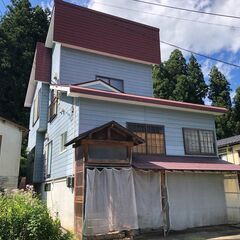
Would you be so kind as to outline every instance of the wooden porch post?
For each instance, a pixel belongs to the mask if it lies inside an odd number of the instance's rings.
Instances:
[[[167,194],[166,179],[166,175],[165,171],[162,171],[161,174],[161,198],[163,217],[163,229],[164,237],[166,237],[170,228],[169,213],[168,197]]]

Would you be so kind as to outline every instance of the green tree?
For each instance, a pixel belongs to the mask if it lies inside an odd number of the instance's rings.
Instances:
[[[192,54],[189,59],[188,68],[188,83],[190,87],[189,88],[189,97],[187,100],[190,102],[200,104],[204,104],[204,100],[206,96],[208,91],[208,87],[204,80],[204,77],[201,68],[201,66],[197,61],[196,59]]]
[[[208,96],[211,101],[213,106],[224,107],[230,109],[232,104],[231,103],[230,91],[231,91],[230,87],[230,83],[227,80],[223,73],[220,72],[216,66],[213,66],[211,70],[209,75],[210,77],[209,82],[210,80],[209,89],[209,96]]]
[[[175,96],[174,95],[174,90],[176,86],[178,78],[182,79],[182,77],[187,75],[187,66],[186,61],[181,51],[176,49],[171,54],[168,60],[160,65],[160,66],[156,67],[153,69],[154,89],[154,93],[155,97],[177,100]]]
[[[216,118],[216,128],[217,138],[219,139],[228,137],[232,136],[233,132],[233,128],[232,113],[231,106],[232,106],[230,94],[231,88],[230,90],[230,85],[223,73],[220,72],[216,66],[214,66],[211,70],[209,75],[210,77],[209,82],[210,80],[209,89],[209,96],[208,96],[211,101],[213,106],[224,107],[228,109],[228,113],[223,115]]]
[[[171,54],[168,60],[158,66],[153,68],[153,76],[154,96],[157,97],[193,103],[204,104],[204,99],[206,96],[208,89],[204,79],[200,64],[199,65],[196,59],[193,55],[189,58],[189,62],[187,65],[185,58],[180,50],[174,50]]]
[[[236,90],[236,93],[233,100],[234,104],[233,108],[233,112],[232,116],[234,125],[234,135],[239,135],[240,133],[240,88],[239,86]]]
[[[29,113],[23,106],[33,58],[35,46],[37,41],[45,41],[49,23],[48,16],[49,18],[49,10],[44,11],[41,7],[31,7],[29,0],[12,0],[10,5],[8,6],[8,10],[1,20],[0,23],[0,82],[1,86],[0,91],[0,115],[20,123],[26,126],[28,125],[28,119]]]

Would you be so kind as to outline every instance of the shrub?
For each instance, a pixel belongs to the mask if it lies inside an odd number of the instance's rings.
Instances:
[[[50,215],[45,204],[40,201],[31,191],[18,191],[15,192],[0,194],[0,240],[72,240],[73,238],[70,233],[64,233],[61,231],[60,224],[59,220],[53,220]]]

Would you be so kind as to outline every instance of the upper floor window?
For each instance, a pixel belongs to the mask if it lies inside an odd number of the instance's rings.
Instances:
[[[39,118],[39,97],[40,89],[38,93],[36,96],[33,101],[33,112],[32,125],[34,125],[37,121]]]
[[[67,142],[67,131],[62,134],[61,135],[60,152],[62,152],[66,150],[66,146],[65,145]]]
[[[183,131],[184,142],[185,152],[186,154],[195,155],[214,155],[216,154],[215,141],[214,132],[210,130],[206,130],[194,129],[184,128]]]
[[[131,123],[127,123],[127,128],[146,141],[145,142],[145,143],[134,147],[133,150],[134,153],[149,154],[157,154],[164,155],[165,153],[165,143],[164,130],[164,126],[156,125],[145,124]]]
[[[103,76],[96,76],[97,81],[98,80],[101,80],[105,82],[115,88],[122,92],[124,92],[124,85],[123,80],[119,79],[112,78]]]
[[[51,175],[51,171],[52,159],[52,141],[48,143],[46,147],[45,155],[46,159],[46,176],[48,179]]]
[[[49,106],[49,122],[51,122],[57,115],[58,98],[58,94],[56,90],[51,90],[51,94],[50,92],[51,96],[50,95],[51,99],[51,102]]]

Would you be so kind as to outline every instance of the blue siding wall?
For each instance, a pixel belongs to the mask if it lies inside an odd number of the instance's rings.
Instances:
[[[152,71],[151,66],[132,62],[124,60],[120,60],[115,58],[98,55],[93,53],[89,53],[77,50],[70,49],[62,47],[61,51],[60,74],[60,82],[61,84],[86,82],[95,79],[96,75],[115,78],[124,80],[124,92],[129,93],[146,96],[153,96],[152,77]]]
[[[40,99],[40,105],[39,103],[40,109],[40,115],[39,119],[40,123],[39,122],[39,127],[38,131],[45,131],[47,130],[48,116],[48,108],[49,104],[48,100],[49,92],[49,85],[47,84],[42,84]]]
[[[45,132],[47,128],[48,114],[48,101],[49,89],[49,85],[47,84],[43,84],[40,82],[38,82],[36,87],[35,94],[33,99],[34,99],[38,96],[36,95],[39,94],[39,118],[37,122],[33,125],[33,104],[32,104],[30,112],[29,129],[30,129],[28,139],[28,150],[30,151],[34,148],[37,143],[37,132]]]
[[[80,98],[80,112],[79,127],[80,133],[84,132],[105,123],[109,121],[114,120],[121,124],[125,126],[127,122],[144,123],[164,125],[165,127],[166,149],[166,153],[169,155],[184,155],[184,148],[182,132],[182,127],[197,128],[215,130],[214,117],[209,115],[194,113],[190,113],[186,112],[169,110],[165,109],[160,109],[149,107],[137,106],[125,104],[117,103],[106,102],[97,100],[92,100]]]
[[[35,155],[34,160],[33,178],[33,182],[35,183],[39,183],[43,182],[44,178],[44,174],[43,176],[44,170],[44,163],[43,146],[45,133],[43,132],[37,132],[36,137]]]
[[[61,147],[61,134],[67,131],[67,141],[69,141],[78,135],[79,118],[78,105],[78,100],[71,97],[67,97],[65,94],[61,94],[60,99],[58,106],[58,114],[56,118],[50,123],[48,123],[47,139],[45,141],[44,145],[46,146],[48,142],[52,141],[52,158],[51,175],[51,179],[63,177],[73,174],[74,154],[74,150],[72,146],[68,146],[65,151],[61,152],[60,145]]]

